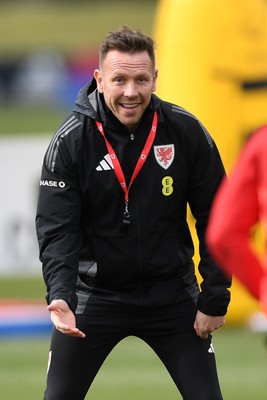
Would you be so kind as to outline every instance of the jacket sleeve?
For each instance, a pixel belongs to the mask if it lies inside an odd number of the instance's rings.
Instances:
[[[208,315],[218,316],[226,314],[228,305],[230,300],[230,293],[228,289],[231,285],[231,281],[211,257],[206,246],[205,234],[208,222],[210,211],[215,194],[222,180],[225,176],[224,168],[218,151],[215,143],[209,134],[203,126],[199,124],[198,128],[194,130],[195,138],[195,147],[194,160],[192,164],[190,175],[189,204],[192,213],[196,221],[196,229],[199,242],[199,250],[200,260],[198,268],[200,274],[203,279],[200,285],[201,289],[198,302],[198,306],[199,310]]]
[[[47,300],[48,304],[55,299],[61,299],[65,300],[74,312],[77,304],[75,289],[78,271],[78,258],[80,243],[80,229],[81,199],[77,175],[77,169],[75,164],[72,160],[71,154],[67,140],[63,135],[56,134],[52,140],[45,155],[41,176],[36,219],[36,228],[40,251],[40,257],[43,267],[43,274],[47,289]]]

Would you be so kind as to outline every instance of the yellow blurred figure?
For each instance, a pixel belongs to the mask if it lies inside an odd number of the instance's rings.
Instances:
[[[218,146],[227,171],[229,171],[249,134],[267,121],[267,0],[159,0],[156,16],[154,37],[158,44],[157,53],[157,66],[160,72],[157,87],[157,94],[161,97],[167,97],[172,101],[192,111],[205,125],[215,140]],[[241,286],[238,282],[234,281],[232,292],[232,300],[228,314],[228,321],[235,323],[243,322],[252,312],[258,309],[258,304]],[[194,259],[198,264],[198,253]],[[192,217],[191,225],[195,222]],[[259,242],[255,245],[260,247]]]

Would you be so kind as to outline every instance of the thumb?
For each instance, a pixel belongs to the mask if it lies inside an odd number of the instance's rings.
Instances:
[[[64,300],[58,299],[57,300],[53,300],[47,307],[48,311],[53,311],[60,310],[64,312],[69,310],[69,306],[68,305]]]
[[[48,305],[47,308],[48,311],[54,311],[59,307],[57,307],[53,304],[52,303]]]
[[[193,328],[195,329],[197,335],[199,336],[199,328],[197,320],[195,320]]]

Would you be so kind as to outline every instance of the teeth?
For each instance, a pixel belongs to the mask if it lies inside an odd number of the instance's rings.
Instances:
[[[127,108],[134,108],[138,105],[136,104],[132,104],[128,105],[124,104],[124,107]]]

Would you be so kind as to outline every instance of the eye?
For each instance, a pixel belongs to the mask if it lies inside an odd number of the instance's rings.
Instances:
[[[114,78],[114,82],[118,83],[120,83],[118,84],[123,83],[123,81],[124,81],[122,77],[119,76]]]
[[[140,76],[138,79],[138,82],[143,83],[145,83],[149,81],[149,79],[148,78],[144,76]]]

